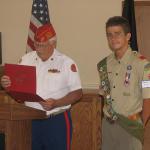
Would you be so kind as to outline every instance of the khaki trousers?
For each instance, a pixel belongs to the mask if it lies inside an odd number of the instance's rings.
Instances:
[[[110,124],[112,123],[110,123],[104,118],[103,117],[102,124],[102,150],[142,150],[142,145],[140,141],[131,135],[126,132],[121,126],[116,123]]]

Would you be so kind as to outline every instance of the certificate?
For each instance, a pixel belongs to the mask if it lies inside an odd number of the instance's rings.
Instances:
[[[11,81],[11,86],[10,86],[6,89],[8,94],[14,99],[22,102],[27,101],[34,102],[45,101],[41,97],[36,94],[36,67],[34,66],[30,66],[14,64],[5,64],[4,69],[5,75],[9,76]]]

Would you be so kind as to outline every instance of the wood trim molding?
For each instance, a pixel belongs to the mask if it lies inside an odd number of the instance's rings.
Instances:
[[[150,1],[134,1],[135,6],[150,6]],[[123,11],[123,7],[124,1],[122,1],[122,9]]]
[[[150,1],[135,1],[135,6],[150,6]]]

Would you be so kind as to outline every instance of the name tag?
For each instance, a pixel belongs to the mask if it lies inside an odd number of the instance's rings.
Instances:
[[[145,81],[147,80],[143,81],[142,82],[142,88],[150,88],[150,81],[149,80]]]

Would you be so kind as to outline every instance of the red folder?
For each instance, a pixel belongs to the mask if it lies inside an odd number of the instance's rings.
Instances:
[[[35,66],[18,65],[14,64],[5,64],[4,68],[5,74],[6,75],[10,77],[11,83],[11,87],[10,85],[7,89],[8,94],[13,98],[18,101],[24,102],[25,101],[35,102],[44,101],[41,97],[36,94],[36,70]]]

